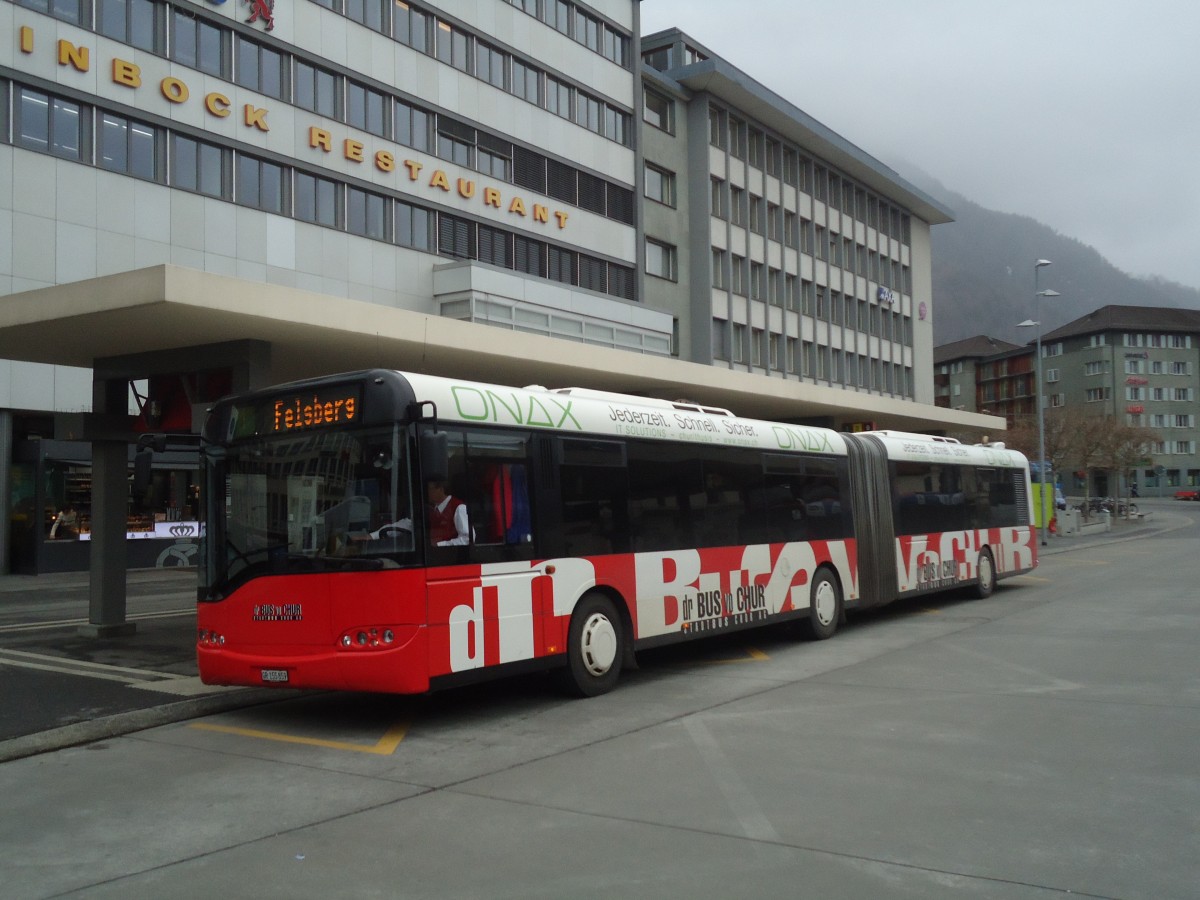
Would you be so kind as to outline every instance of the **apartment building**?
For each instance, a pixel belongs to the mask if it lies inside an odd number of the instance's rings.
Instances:
[[[1197,399],[1200,394],[1200,311],[1174,308],[1109,305],[1042,335],[1043,406],[1050,415],[1057,409],[1079,410],[1088,415],[1105,416],[1154,430],[1159,438],[1151,449],[1152,463],[1138,471],[1139,489],[1153,493],[1200,485],[1200,427],[1197,422]],[[1013,417],[1036,413],[1035,388],[1030,378],[1034,356],[1032,345],[1017,350],[986,338],[973,338],[936,348],[940,404],[959,385],[958,397],[973,397],[977,409]],[[1110,493],[1122,487],[1105,472],[1091,487],[1100,493]],[[973,371],[973,391],[956,380],[970,378]],[[992,354],[985,353],[990,343],[999,348]]]
[[[1010,427],[1017,416],[1033,414],[1036,409],[1035,396],[1034,355],[1029,348],[983,335],[935,347],[933,356],[935,404],[942,407],[974,411],[986,410],[991,414],[1004,416]]]

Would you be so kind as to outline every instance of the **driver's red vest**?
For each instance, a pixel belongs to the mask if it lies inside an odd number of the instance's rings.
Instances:
[[[455,497],[450,497],[448,502],[440,512],[436,506],[430,506],[429,511],[430,541],[434,544],[458,538],[458,533],[454,523],[455,511],[464,503]]]

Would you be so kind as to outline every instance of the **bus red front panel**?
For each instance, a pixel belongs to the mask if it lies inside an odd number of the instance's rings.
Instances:
[[[261,577],[248,582],[223,601],[198,605],[198,662],[201,679],[209,684],[360,690],[417,694],[428,689],[429,661],[424,625],[426,611],[424,571],[405,571],[291,575]]]

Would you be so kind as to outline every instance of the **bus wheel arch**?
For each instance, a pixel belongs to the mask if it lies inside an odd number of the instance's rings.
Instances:
[[[840,580],[836,572],[831,566],[823,565],[815,571],[810,587],[810,603],[807,616],[800,620],[800,631],[805,638],[813,640],[824,640],[833,636],[844,616],[844,597]]]
[[[583,697],[597,696],[611,690],[616,684],[627,661],[632,659],[631,627],[628,612],[620,599],[601,589],[593,589],[584,594],[574,608],[567,632],[566,649],[566,664],[560,671],[562,683],[569,693]]]
[[[995,589],[997,579],[994,559],[991,549],[985,545],[980,551],[977,561],[977,579],[973,589],[974,596],[979,599],[986,599],[991,596]]]

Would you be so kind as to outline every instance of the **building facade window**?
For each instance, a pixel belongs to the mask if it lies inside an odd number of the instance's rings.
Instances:
[[[746,206],[745,193],[744,189],[730,185],[730,220],[735,225],[743,227],[746,225],[746,219],[747,213]]]
[[[508,90],[509,55],[508,54],[481,41],[477,41],[475,70],[476,76],[501,90]]]
[[[646,238],[645,247],[646,269],[648,274],[673,281],[677,279],[676,247],[650,238]]]
[[[714,107],[710,107],[709,112],[709,139],[711,145],[720,149],[726,149],[725,117],[723,111]]]
[[[360,23],[373,30],[385,34],[390,33],[390,22],[388,16],[391,3],[387,0],[346,0],[346,6],[344,14],[349,18]]]
[[[433,211],[397,200],[396,205],[396,244],[430,252],[434,250],[433,230],[434,216]]]
[[[283,55],[237,33],[235,41],[234,80],[237,84],[263,94],[280,99],[285,99],[285,82],[284,73],[286,69]]]
[[[535,67],[514,59],[511,68],[511,79],[509,83],[510,90],[514,95],[535,105],[541,106],[544,102],[540,91],[541,79],[541,72]]]
[[[712,344],[711,348],[712,356],[715,360],[729,360],[729,355],[728,351],[729,333],[728,321],[721,319],[714,319],[712,325]]]
[[[329,71],[296,59],[293,70],[293,101],[296,105],[328,118],[337,118],[338,114],[339,76]]]
[[[285,171],[282,166],[244,154],[238,154],[236,172],[236,200],[239,204],[278,214],[284,214],[286,209],[285,180]]]
[[[97,166],[150,181],[161,181],[162,131],[153,126],[110,113],[102,113],[97,124]]]
[[[304,172],[296,172],[294,176],[294,215],[299,219],[327,227],[336,227],[338,223],[338,184],[332,180]]]
[[[164,4],[145,0],[98,0],[96,7],[96,31],[103,35],[150,52],[161,52],[160,29],[161,14],[166,8]]]
[[[228,55],[227,46],[231,33],[183,9],[175,9],[172,18],[170,58],[181,64],[218,77],[227,77],[226,63]]]
[[[170,180],[172,186],[219,198],[226,198],[230,196],[227,173],[229,151],[216,145],[175,134],[170,144]]]
[[[354,187],[348,187],[346,193],[346,230],[351,233],[379,240],[390,240],[387,230],[390,224],[387,212],[388,198]]]
[[[731,282],[730,286],[733,293],[740,295],[746,295],[748,290],[748,280],[747,261],[745,257],[734,254],[731,257]]]
[[[724,289],[727,284],[725,273],[725,268],[726,252],[719,248],[712,248],[712,270],[711,275],[713,288]]]
[[[675,173],[648,163],[644,163],[644,191],[646,197],[669,206],[675,206]]]
[[[714,176],[710,180],[710,212],[712,216],[724,219],[727,218],[727,212],[725,200],[725,182],[721,179]]]
[[[643,120],[657,129],[674,134],[674,103],[672,99],[646,86],[643,91]]]
[[[746,325],[739,323],[733,323],[731,330],[731,358],[734,363],[744,363],[746,359],[746,338],[747,330]]]
[[[90,127],[85,128],[84,117],[90,112],[87,108],[68,100],[20,86],[16,91],[14,142],[25,148],[75,160],[85,159],[85,146],[84,137]]]
[[[385,114],[389,101],[383,94],[352,82],[346,82],[346,117],[347,123],[358,129],[382,136],[388,136]]]

